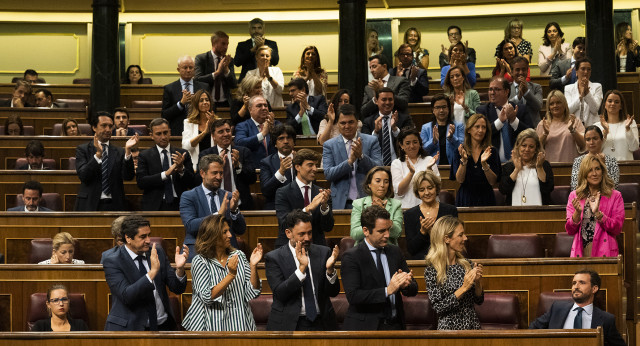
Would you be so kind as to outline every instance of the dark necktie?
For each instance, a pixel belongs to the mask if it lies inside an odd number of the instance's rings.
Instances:
[[[146,305],[146,309],[148,314],[149,328],[151,330],[157,330],[157,313],[155,303],[155,298],[153,294],[151,295],[152,301]],[[145,268],[143,261],[145,260],[145,257],[141,255],[137,255],[136,259],[138,263],[138,269],[141,277],[147,274],[146,266]]]
[[[573,67],[570,80],[569,84],[572,84],[576,82],[577,81],[577,77],[575,68],[575,63],[572,63],[571,65],[572,69]]]
[[[391,166],[391,158],[392,158],[391,154],[390,139],[388,122],[389,116],[383,116],[382,123],[383,123],[382,128],[382,143],[383,165],[386,166]]]
[[[573,310],[576,311],[577,309],[577,313],[575,318],[574,319],[574,329],[583,329],[582,320],[582,313],[584,310],[584,308],[580,307],[578,307]]]
[[[306,277],[303,283],[304,298],[306,318],[313,322],[317,317],[317,310],[315,304],[315,299],[313,291],[312,282],[309,266],[307,266],[305,273]]]
[[[217,212],[218,211],[214,198],[216,194],[214,192],[210,192],[209,194],[210,198],[210,206],[211,214],[213,214]]]
[[[190,89],[191,83],[189,82],[185,82],[184,85],[184,89],[188,90],[191,94],[191,87]]]
[[[107,195],[111,195],[111,191],[109,175],[109,161],[108,144],[102,144],[103,151],[102,155],[101,172],[101,179],[102,191]]]
[[[174,196],[173,195],[172,180],[172,176],[168,176],[166,180],[164,182],[164,198],[166,203],[169,204],[173,203]],[[163,149],[162,152],[163,157],[162,160],[162,169],[166,172],[170,168],[168,155],[166,149]]]
[[[309,186],[304,186],[304,207],[308,206],[310,204],[309,193]]]
[[[221,83],[222,75],[219,75],[215,78],[214,83],[214,101],[219,101],[221,96]],[[221,58],[217,57],[214,56],[214,71],[217,71],[220,63]]]
[[[225,163],[223,169],[224,189],[227,191],[232,192],[232,178],[231,173],[232,159],[229,159],[228,154],[228,149],[224,149],[222,155],[226,158]]]
[[[138,262],[138,269],[141,277],[147,274],[147,272],[146,267],[145,267],[143,262],[144,260],[144,256],[140,255],[139,254],[136,258],[136,259]]]
[[[383,253],[384,249],[382,247],[381,249],[377,249],[375,250],[376,256],[376,260],[378,275],[381,279],[385,286],[386,288],[387,284],[386,277],[384,271],[384,266],[382,262],[381,255]],[[386,300],[386,305],[384,309],[384,313],[387,318],[390,318],[392,314],[391,305],[389,297],[387,297]]]

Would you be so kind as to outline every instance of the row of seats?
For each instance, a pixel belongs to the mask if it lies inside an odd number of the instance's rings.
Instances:
[[[80,134],[86,136],[93,136],[93,131],[90,124],[80,123],[78,127]],[[147,125],[136,125],[130,124],[129,127],[136,131],[142,136],[149,136],[149,130]],[[53,125],[51,136],[62,136],[63,134],[62,123],[58,123]],[[23,136],[35,136],[35,128],[30,125],[23,125]],[[5,129],[5,125],[0,125],[0,135],[6,135]]]

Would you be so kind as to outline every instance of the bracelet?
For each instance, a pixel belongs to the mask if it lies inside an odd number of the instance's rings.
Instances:
[[[483,171],[487,171],[491,168],[490,167],[487,163],[487,167],[486,170],[484,165],[482,165],[482,169]]]
[[[597,221],[603,220],[602,219],[604,216],[604,214],[600,211],[598,211],[595,215]]]
[[[459,165],[464,166],[466,165],[466,161],[463,161],[461,158],[460,163],[461,164]]]

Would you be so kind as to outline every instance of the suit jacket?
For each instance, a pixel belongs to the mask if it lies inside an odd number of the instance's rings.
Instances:
[[[375,121],[380,115],[379,111],[375,113],[370,115],[363,120],[363,125],[361,131],[363,133],[376,136],[381,149],[383,146],[383,130],[374,135],[373,132],[375,129]],[[393,147],[397,157],[396,140],[397,136],[403,128],[411,128],[415,127],[415,126],[409,114],[398,112],[397,130],[398,128],[397,134],[392,132],[391,130]]]
[[[11,98],[4,100],[0,100],[0,107],[11,107],[11,103],[12,99]]]
[[[385,294],[386,283],[381,281],[378,275],[371,274],[377,272],[376,264],[366,242],[361,243],[344,253],[341,264],[341,277],[343,281],[343,285],[349,305],[343,324],[344,330],[377,330],[381,320],[385,318],[384,311],[387,300]],[[410,271],[399,247],[392,245],[386,245],[385,251],[391,276],[400,269],[404,272]],[[410,296],[416,296],[418,287],[416,281],[412,280],[411,284],[404,289],[398,291],[395,295],[395,301],[396,315],[404,326],[405,322],[403,305],[401,295]]]
[[[247,72],[256,68],[257,67],[255,57],[255,53],[250,51],[253,47],[253,42],[250,37],[248,40],[238,43],[235,54],[234,59],[234,63],[236,67],[242,66],[241,73],[239,79],[240,82],[243,79]],[[272,49],[271,56],[270,66],[276,66],[279,61],[278,48],[276,42],[271,40],[265,39],[264,44],[268,46]]]
[[[323,145],[323,150],[322,155],[325,178],[331,183],[331,197],[334,209],[344,209],[348,198],[350,184],[350,180],[353,167],[348,164],[348,155],[344,141],[344,137],[340,135],[327,141]],[[358,185],[358,198],[363,197],[366,195],[362,189],[361,182],[365,180],[366,175],[371,168],[382,165],[382,156],[380,146],[376,137],[365,134],[358,134],[362,139],[362,157],[355,162],[356,168],[356,181]]]
[[[138,161],[138,167],[136,171],[137,185],[143,192],[141,204],[141,210],[146,211],[159,211],[164,197],[164,189],[165,181],[162,180],[161,175],[163,171],[161,158],[156,145],[142,151],[141,150]],[[172,154],[177,153],[181,154],[186,153],[184,164],[184,173],[181,175],[177,173],[166,179],[172,179],[172,183],[179,201],[181,194],[195,186],[194,180],[195,176],[191,159],[189,154],[186,150],[172,146],[167,154],[170,160]]]
[[[269,133],[266,137],[268,152],[266,151],[262,142],[257,140],[257,135],[259,132],[258,128],[250,116],[248,119],[235,126],[235,136],[234,141],[235,145],[246,147],[253,152],[253,162],[259,162],[266,157],[277,152],[276,148],[271,143],[271,138]],[[276,120],[274,126],[281,123]]]
[[[311,125],[316,135],[318,133],[319,125],[327,113],[328,107],[325,97],[321,95],[316,96],[308,96],[308,103],[313,109],[313,113],[306,115],[309,117]],[[293,102],[286,107],[287,123],[293,127],[299,135],[303,135],[302,124],[295,119],[299,115],[300,107],[299,102]]]
[[[259,168],[260,170],[260,185],[263,197],[265,197],[264,210],[275,210],[275,200],[276,192],[278,189],[291,183],[295,177],[291,172],[291,170],[285,171],[285,177],[286,179],[284,183],[279,181],[275,176],[280,167],[280,161],[279,154],[275,153],[261,160]],[[294,172],[295,168],[293,168]]]
[[[19,206],[18,206],[7,209],[7,211],[11,211],[26,212],[25,210],[25,206],[23,205]],[[45,212],[54,211],[50,209],[45,207],[39,206],[38,212]]]
[[[497,118],[498,120],[498,114],[494,103],[488,103],[488,104],[479,106],[476,110],[476,113],[484,114],[488,119],[491,125],[492,146],[499,150],[502,136],[500,131],[497,130],[494,123]],[[532,128],[531,121],[526,113],[524,108],[519,107],[516,117],[520,120],[517,129],[514,131],[510,124],[508,128],[510,136],[511,145],[514,146],[519,133],[528,128]],[[516,105],[510,102],[515,109]]]
[[[510,176],[516,168],[512,160],[510,160],[502,165],[502,172],[501,179],[499,183],[499,190],[505,197],[505,201],[506,205],[512,205],[512,195],[516,182],[517,181],[512,180]],[[545,160],[543,163],[543,170],[545,171],[546,177],[545,183],[538,180],[539,184],[539,191],[541,195],[542,205],[548,205],[552,204],[550,193],[554,190],[554,177],[552,168],[549,162]]]
[[[409,102],[412,103],[419,103],[424,102],[423,97],[429,93],[429,87],[427,73],[425,69],[419,68],[415,85],[411,86],[411,81],[409,80],[411,91]],[[389,69],[389,74],[392,76],[396,76],[397,71],[397,67]],[[409,70],[405,70],[405,74],[404,78],[408,80]]]
[[[240,199],[241,203],[239,206],[241,210],[253,210],[253,200],[251,195],[250,186],[255,183],[257,179],[255,169],[255,165],[253,161],[251,151],[245,147],[231,145],[231,149],[236,149],[239,153],[239,162],[241,166],[241,170],[239,174],[232,166],[231,170],[236,187],[240,194]],[[204,156],[210,154],[219,154],[217,145],[215,145],[210,148],[205,150],[199,154],[198,162]],[[199,173],[196,178],[196,183],[201,183],[201,178]]]
[[[267,330],[288,331],[295,331],[302,305],[302,290],[303,282],[299,280],[295,273],[297,269],[290,247],[285,245],[266,254],[265,259],[265,270],[268,282],[273,292],[273,301],[268,319]],[[318,313],[325,330],[337,330],[336,316],[330,298],[337,296],[340,290],[340,285],[338,277],[332,285],[326,277],[326,261],[331,255],[332,251],[329,247],[312,244],[309,249],[310,267],[316,299],[319,309]]]
[[[565,321],[573,305],[573,301],[557,301],[552,304],[550,309],[544,314],[531,323],[529,329],[563,329]],[[594,306],[593,310],[592,321],[590,329],[594,329],[599,326],[603,326],[604,340],[604,345],[626,345],[616,328],[615,321],[615,316]]]
[[[171,134],[173,136],[181,136],[183,129],[183,120],[188,116],[187,105],[183,105],[182,110],[176,105],[182,98],[182,87],[180,79],[165,86],[163,92],[162,111],[161,113],[162,117],[168,120],[170,124]],[[194,93],[201,89],[210,91],[208,84],[193,80],[193,91]]]
[[[215,66],[211,49],[208,52],[197,55],[195,59],[195,79],[196,81],[205,83],[209,85],[208,89],[211,93],[213,98],[214,78],[212,74],[215,72]],[[229,63],[229,74],[226,76],[220,76],[222,90],[227,100],[232,99],[231,89],[237,88],[237,81],[235,75],[233,63]]]
[[[528,116],[531,121],[532,128],[535,128],[540,121],[540,111],[543,105],[543,98],[541,85],[537,84],[538,83],[527,82],[528,87],[529,91],[524,95],[523,99],[518,101],[517,96],[515,85],[514,83],[511,83],[511,87],[510,97],[509,101],[515,104],[520,108],[525,108]]]
[[[101,165],[96,161],[94,157],[96,150],[92,141],[85,144],[79,145],[76,149],[76,168],[77,174],[81,182],[78,192],[75,207],[75,211],[97,211],[102,191],[102,180]],[[133,179],[135,175],[133,159],[125,160],[125,154],[124,149],[117,147],[111,142],[108,150],[110,165],[110,177],[112,201],[115,210],[125,210],[125,197],[123,181],[128,181]]]
[[[288,213],[295,209],[304,209],[304,198],[296,180],[294,178],[291,183],[279,189],[276,193],[275,205],[279,228],[278,236],[275,242],[276,248],[286,244],[288,240],[285,231],[284,221]],[[331,232],[334,226],[334,219],[332,211],[331,200],[328,201],[329,210],[326,215],[322,215],[321,208],[319,205],[312,213],[312,228],[313,244],[326,245],[324,232]],[[311,200],[320,193],[320,188],[316,185],[312,183],[311,192]]]
[[[408,103],[411,97],[411,86],[407,78],[390,75],[386,86],[390,88],[394,91],[394,100],[395,108],[400,112],[405,112],[408,107]],[[378,106],[372,101],[375,96],[375,92],[368,84],[365,87],[361,112],[362,114],[367,115],[374,113],[378,111]]]
[[[566,71],[571,67],[571,59],[557,59],[552,63],[550,76],[549,86],[551,90],[559,90],[564,92],[564,87],[570,83],[570,79],[567,79],[565,84],[562,81],[562,77],[566,75]]]
[[[627,55],[625,67],[625,72],[635,72],[637,67],[640,67],[640,47],[636,47],[635,52],[627,49]],[[620,71],[620,56],[616,53],[616,72]]]
[[[162,302],[168,317],[167,321],[175,327],[176,323],[169,302],[166,287],[172,292],[179,295],[185,291],[187,283],[186,277],[181,281],[177,276],[170,262],[162,248],[156,248],[160,265],[159,271],[151,283],[147,277],[140,275],[138,268],[123,245],[112,254],[104,259],[103,265],[106,281],[113,297],[113,302],[105,326],[105,331],[143,331],[148,320],[150,311],[157,312],[153,292],[155,288]],[[147,251],[146,256],[148,262],[151,251]]]
[[[120,248],[120,246],[117,246],[117,245],[112,248],[109,249],[102,252],[101,257],[100,264],[103,264],[106,257],[111,256],[111,255],[118,252]]]

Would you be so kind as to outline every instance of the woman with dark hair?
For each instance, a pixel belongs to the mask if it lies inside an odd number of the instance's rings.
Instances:
[[[409,27],[405,32],[404,36],[403,43],[407,44],[412,47],[413,57],[413,65],[423,69],[428,70],[429,64],[429,52],[426,48],[421,48],[421,33],[418,29],[414,27]],[[396,58],[395,62],[397,66],[398,60],[398,51],[396,51],[394,55]]]
[[[5,135],[12,136],[16,136],[20,135],[20,136],[24,134],[24,128],[23,123],[19,115],[15,114],[10,114],[5,121],[4,126]]]
[[[517,18],[513,18],[513,19],[509,21],[504,31],[504,41],[508,41],[512,42],[516,50],[518,55],[525,57],[531,63],[532,49],[531,43],[523,38],[523,21]],[[496,56],[499,56],[502,49],[499,45],[496,51]]]
[[[313,46],[307,46],[302,53],[300,65],[293,75],[293,78],[303,78],[307,83],[309,87],[309,96],[317,96],[321,95],[326,96],[326,91],[328,84],[328,74],[321,66],[319,53],[317,47]]]
[[[511,160],[505,163],[502,168],[502,177],[499,188],[500,192],[506,196],[507,205],[516,206],[534,206],[547,205],[551,204],[551,197],[550,195],[554,188],[554,178],[551,166],[545,159],[545,153],[542,149],[540,141],[534,129],[526,129],[519,134],[512,152]]]
[[[453,161],[455,152],[464,139],[464,123],[458,123],[454,122],[450,98],[443,94],[436,94],[432,100],[432,109],[436,120],[423,125],[420,134],[423,146],[429,156],[437,157],[438,164],[447,165]]]
[[[82,135],[79,130],[78,122],[75,119],[71,118],[66,118],[62,123],[62,135],[65,136],[77,136]]]
[[[451,163],[450,179],[460,183],[456,198],[456,206],[495,206],[496,202],[492,186],[501,179],[501,165],[497,149],[491,146],[491,129],[487,117],[481,114],[473,114],[466,123],[464,143],[459,146]]]
[[[499,51],[496,58],[496,65],[492,71],[492,75],[497,76],[502,76],[506,79],[511,83],[513,82],[513,78],[511,74],[511,63],[514,57],[519,55],[515,44],[511,41],[503,41],[498,45]],[[528,68],[527,74],[526,81],[530,81],[530,68]]]
[[[551,162],[572,162],[580,153],[584,151],[585,143],[583,134],[584,126],[581,120],[569,113],[569,109],[566,98],[560,90],[552,90],[547,97],[547,110],[545,118],[538,123],[536,130],[543,148],[547,153],[547,159]]]
[[[411,182],[415,174],[428,170],[432,171],[436,176],[440,176],[436,162],[439,157],[432,157],[428,155],[422,144],[419,131],[415,128],[408,128],[401,131],[397,138],[397,157],[391,164],[391,173],[394,193],[396,199],[402,201],[402,208],[412,208],[420,203],[419,197],[411,194]]]
[[[248,103],[250,98],[254,96],[263,94],[262,85],[262,79],[256,76],[250,76],[243,78],[238,87],[237,97],[230,99],[230,116],[234,127],[237,124],[250,118],[249,108]],[[268,108],[271,113],[272,110],[271,105],[267,102]]]
[[[129,65],[125,74],[125,76],[122,84],[144,84],[143,81],[143,73],[140,66],[138,65]]]
[[[351,95],[349,90],[345,89],[339,89],[333,96],[329,104],[327,114],[324,119],[320,122],[317,137],[318,143],[321,145],[328,140],[337,136],[340,134],[337,124],[340,106],[351,103]],[[358,131],[362,126],[362,122],[358,119]]]
[[[616,56],[617,72],[635,72],[637,67],[640,67],[640,48],[638,45],[638,41],[633,39],[633,35],[631,25],[626,22],[621,22],[616,27]]]
[[[480,97],[476,90],[472,89],[472,88],[464,74],[464,70],[459,66],[455,66],[449,69],[444,80],[444,89],[445,93],[453,102],[453,116],[454,122],[464,124],[469,117],[474,114],[476,109],[480,104]]]
[[[633,115],[628,114],[624,98],[621,92],[617,90],[609,90],[605,95],[600,110],[600,121],[594,124],[603,130],[605,141],[603,149],[604,153],[614,157],[618,160],[633,160],[633,152],[639,149],[638,129]]]
[[[377,205],[386,209],[390,214],[390,218],[393,224],[389,232],[389,244],[398,245],[398,238],[402,235],[403,219],[401,202],[393,198],[393,190],[391,182],[391,174],[388,167],[378,166],[373,168],[368,172],[363,185],[363,190],[368,196],[353,201],[353,206],[351,214],[351,228],[350,235],[355,241],[356,245],[364,239],[364,235],[361,224],[361,214],[368,206]]]
[[[563,39],[564,34],[557,22],[550,22],[546,25],[543,37],[543,45],[540,46],[538,51],[539,55],[538,65],[539,67],[541,76],[547,76],[550,74],[551,68],[554,62],[562,60],[571,59],[573,51],[570,44]]]
[[[71,319],[69,314],[70,310],[70,301],[67,288],[61,284],[54,284],[48,289],[46,299],[46,307],[49,317],[48,318],[37,321],[32,328],[31,331],[36,332],[58,332],[81,331],[87,331],[88,328],[84,320],[80,319]]]
[[[189,331],[256,331],[256,326],[251,309],[248,302],[260,295],[261,287],[257,266],[262,258],[263,253],[261,243],[254,249],[248,262],[243,252],[232,247],[231,242],[232,235],[230,231],[228,222],[224,215],[215,215],[207,216],[200,225],[195,246],[197,254],[192,261],[191,268],[193,291],[192,302],[182,323],[183,327]]]
[[[614,183],[614,188],[617,189],[619,180],[620,173],[618,164],[616,158],[602,152],[604,141],[604,136],[600,128],[595,125],[585,127],[584,137],[586,144],[587,153],[578,157],[573,161],[571,177],[571,190],[575,190],[578,183],[578,173],[582,160],[589,154],[601,156],[603,157],[608,174]]]
[[[458,67],[461,71],[463,76],[466,76],[466,81],[470,88],[474,87],[476,83],[476,75],[475,64],[468,61],[466,53],[466,47],[463,43],[459,42],[450,46],[448,53],[448,58],[449,64],[442,67],[441,72],[441,87],[445,87],[449,71],[454,67]]]
[[[193,160],[194,171],[197,171],[197,164],[199,153],[215,145],[210,132],[210,124],[218,118],[214,112],[212,107],[211,96],[208,91],[202,89],[197,91],[191,98],[190,109],[188,116],[183,122],[184,126],[182,134],[182,148],[188,151],[192,158],[197,158]]]

